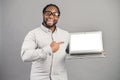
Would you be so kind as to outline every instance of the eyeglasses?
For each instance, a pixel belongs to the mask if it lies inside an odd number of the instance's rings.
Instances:
[[[58,17],[59,15],[57,12],[45,11],[44,15],[45,14],[47,16],[49,16],[54,15],[52,16]]]

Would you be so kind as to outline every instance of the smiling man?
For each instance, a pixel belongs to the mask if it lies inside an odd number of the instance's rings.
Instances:
[[[60,12],[59,7],[53,4],[49,4],[45,6],[43,10],[43,22],[41,26],[35,29],[30,31],[26,36],[23,43],[21,53],[22,60],[26,62],[32,62],[31,73],[30,80],[67,80],[67,74],[65,64],[66,53],[66,49],[68,44],[69,38],[69,34],[68,32],[61,29],[56,26],[57,23],[60,16]]]

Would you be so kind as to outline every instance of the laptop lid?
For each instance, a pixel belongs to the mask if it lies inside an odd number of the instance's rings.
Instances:
[[[100,31],[95,31],[93,32],[83,32],[75,33],[71,33],[70,37],[69,48],[69,53],[72,54],[91,54],[96,53],[94,54],[98,53],[102,53],[103,49],[102,34],[102,32]]]

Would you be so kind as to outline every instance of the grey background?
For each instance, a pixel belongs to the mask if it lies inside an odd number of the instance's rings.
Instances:
[[[1,0],[0,1],[0,78],[2,74],[1,75],[1,71],[2,67],[1,69],[2,61],[2,50],[1,52],[2,48],[2,31],[1,33],[2,29],[2,9]]]
[[[2,40],[2,36],[1,38],[2,35],[1,33],[2,25],[2,11],[1,0],[0,1],[0,56],[1,54],[1,47],[2,43],[1,45]]]
[[[59,22],[57,26],[58,26],[70,32],[92,31],[100,30],[103,31],[104,48],[106,52],[107,53],[106,58],[91,58],[93,59],[88,58],[84,59],[68,60],[66,62],[69,80],[120,80],[120,59],[119,61],[120,55],[119,51],[120,47],[120,35],[119,37],[120,31],[119,33],[120,27],[120,1],[118,0],[43,0],[0,0],[0,45],[2,44],[2,47],[0,46],[0,80],[27,80],[29,79],[30,67],[30,63],[23,63],[20,57],[21,46],[25,36],[28,32],[29,31],[35,28],[40,26],[42,21],[42,10],[45,5],[49,3],[53,3],[57,4],[60,8],[61,12],[61,16]]]

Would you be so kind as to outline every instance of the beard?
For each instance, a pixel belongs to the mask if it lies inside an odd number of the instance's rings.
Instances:
[[[57,22],[55,22],[51,25],[47,24],[47,21],[44,20],[42,24],[48,28],[50,29],[51,28],[56,26]]]

